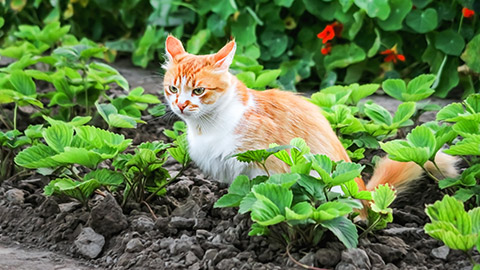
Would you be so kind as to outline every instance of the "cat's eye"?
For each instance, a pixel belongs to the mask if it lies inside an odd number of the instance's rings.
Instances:
[[[193,89],[193,93],[196,95],[200,95],[204,93],[205,92],[205,88],[201,87]]]
[[[171,85],[169,87],[169,91],[172,93],[177,93],[178,91],[178,90],[175,86]]]

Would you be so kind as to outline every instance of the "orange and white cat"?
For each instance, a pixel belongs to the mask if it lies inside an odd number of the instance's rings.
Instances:
[[[164,90],[167,101],[173,112],[186,122],[190,156],[200,169],[219,181],[231,183],[237,175],[244,174],[253,177],[265,172],[258,166],[237,161],[232,155],[247,150],[268,148],[269,143],[275,143],[287,146],[292,138],[299,137],[304,139],[314,154],[324,154],[336,161],[341,160],[350,161],[346,151],[318,107],[299,96],[290,92],[277,90],[257,91],[249,89],[229,71],[236,49],[236,41],[231,41],[215,54],[207,55],[193,55],[186,52],[178,39],[170,35],[166,41],[166,54],[168,58],[165,65]],[[361,189],[371,190],[380,184],[388,183],[398,188],[411,180],[421,177],[423,170],[414,163],[403,163],[384,158],[378,163],[373,176],[366,186],[360,178],[355,179]],[[452,177],[457,174],[454,164],[454,158],[445,154],[438,154],[436,160],[444,175]],[[277,173],[288,172],[288,168],[281,160],[269,158],[266,165],[270,172]],[[433,164],[426,164],[427,169],[434,171]]]

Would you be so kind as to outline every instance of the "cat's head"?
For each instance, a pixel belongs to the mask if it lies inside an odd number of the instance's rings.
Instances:
[[[183,119],[193,118],[197,118],[214,110],[221,102],[216,103],[228,92],[232,84],[232,76],[228,71],[234,57],[236,46],[235,42],[231,41],[215,54],[207,55],[195,55],[187,53],[179,40],[172,36],[168,36],[166,42],[166,55],[168,59],[164,67],[166,71],[164,78],[164,91],[166,99],[173,111]]]

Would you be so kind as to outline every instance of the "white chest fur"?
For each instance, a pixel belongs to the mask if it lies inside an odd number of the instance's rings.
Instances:
[[[255,170],[251,170],[247,163],[242,163],[231,157],[237,150],[240,135],[235,132],[246,110],[253,105],[253,100],[246,106],[238,99],[234,89],[230,89],[217,103],[219,104],[208,116],[208,121],[201,121],[193,119],[186,119],[188,130],[189,153],[192,159],[202,171],[211,176],[217,181],[231,183],[238,174],[245,174],[252,176],[258,174]]]

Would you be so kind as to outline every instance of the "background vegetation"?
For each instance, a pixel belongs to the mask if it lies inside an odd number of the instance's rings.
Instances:
[[[109,50],[108,61],[119,54],[129,53],[135,65],[145,67],[154,60],[163,60],[164,41],[169,32],[185,41],[187,50],[192,53],[211,53],[221,47],[225,42],[234,37],[238,43],[238,51],[234,68],[240,73],[239,77],[251,87],[264,88],[267,84],[290,90],[316,90],[336,84],[348,84],[356,82],[379,82],[389,78],[412,78],[422,73],[431,73],[438,76],[434,85],[435,96],[446,97],[452,89],[458,89],[453,95],[468,94],[478,90],[478,75],[480,68],[478,53],[480,45],[478,14],[480,10],[480,2],[472,0],[435,1],[429,0],[277,0],[273,1],[261,0],[250,1],[242,0],[177,1],[173,0],[72,0],[67,1],[49,0],[8,0],[1,3],[0,14],[5,20],[2,40],[7,44],[13,42],[11,33],[18,25],[27,24],[42,26],[57,21],[71,26],[71,33],[77,37],[86,37],[94,41],[103,43]],[[266,73],[260,82],[259,75]]]

